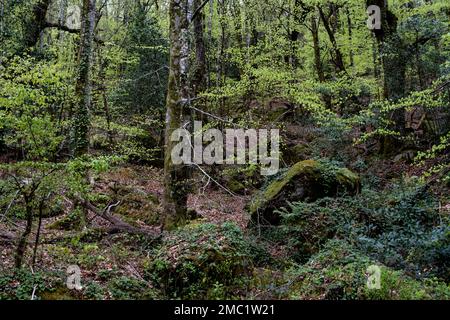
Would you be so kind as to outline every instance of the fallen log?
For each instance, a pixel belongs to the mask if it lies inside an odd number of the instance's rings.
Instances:
[[[111,223],[111,226],[104,231],[110,234],[117,233],[121,233],[121,232],[138,235],[141,235],[154,240],[163,236],[162,228],[159,228],[159,230],[152,230],[144,228],[132,226],[131,224],[125,222],[111,213],[113,209],[120,205],[120,200],[118,203],[109,205],[102,210],[93,205],[92,203],[87,200],[77,197],[77,201],[86,209],[92,212],[96,215]]]

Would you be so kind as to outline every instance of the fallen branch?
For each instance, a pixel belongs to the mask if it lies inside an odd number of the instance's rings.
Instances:
[[[73,34],[79,34],[81,33],[81,29],[77,29],[71,28],[65,25],[50,22],[46,22],[44,26],[46,28],[55,28],[61,31],[64,31]],[[97,36],[95,36],[93,40],[99,44],[104,44],[104,41]]]
[[[119,218],[111,214],[111,210],[120,205],[120,202],[114,204],[108,205],[105,209],[101,210],[88,201],[79,197],[77,197],[78,202],[85,208],[98,216],[111,223],[113,225],[108,228],[105,231],[110,234],[115,233],[119,233],[123,232],[131,234],[142,235],[149,238],[156,239],[160,238],[162,235],[162,230],[150,230],[138,227],[133,226],[125,222]]]

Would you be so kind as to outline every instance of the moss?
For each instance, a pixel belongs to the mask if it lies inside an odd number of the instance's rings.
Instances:
[[[296,177],[302,174],[306,175],[310,175],[313,179],[317,179],[320,175],[318,163],[312,160],[307,160],[298,163],[291,168],[286,175],[281,181],[276,181],[269,186],[264,193],[264,198],[266,201],[270,201],[279,194],[282,189]]]
[[[80,298],[79,294],[77,292],[69,290],[68,288],[62,286],[50,291],[46,291],[40,294],[40,298],[43,300],[66,300],[64,301],[71,300],[79,300]]]
[[[355,173],[346,168],[342,168],[336,172],[336,178],[340,185],[346,186],[350,186],[350,189],[355,191],[359,193],[360,191],[360,180],[359,176]]]
[[[80,210],[79,209],[75,209],[74,211],[50,224],[47,228],[51,229],[60,230],[77,230],[81,227],[82,223],[82,214]]]
[[[116,209],[115,213],[123,216],[128,222],[132,223],[135,221],[139,220],[149,225],[153,225],[158,223],[160,213],[158,212],[160,208],[157,200],[154,195],[150,195],[140,191],[136,190],[126,189],[127,193],[118,197],[121,201],[121,205]]]
[[[250,190],[260,187],[262,183],[262,178],[259,167],[255,165],[251,165],[246,167],[234,167],[225,169],[222,173],[222,181],[229,189],[235,193],[240,194],[246,194]]]
[[[233,298],[235,292],[250,275],[252,262],[250,249],[244,238],[241,230],[233,224],[227,222],[222,225],[204,224],[196,222],[182,228],[165,238],[156,256],[146,267],[146,276],[171,298],[198,299]]]
[[[292,165],[300,161],[303,161],[309,159],[312,153],[311,149],[310,148],[307,144],[305,144],[299,143],[301,144],[297,144],[286,146],[286,150],[283,150],[283,160],[290,165]]]
[[[233,192],[236,193],[240,193],[245,190],[245,186],[241,182],[234,180],[233,180],[228,183],[228,185],[229,189]]]
[[[312,160],[306,160],[297,163],[281,178],[271,183],[266,189],[259,193],[249,206],[249,210],[255,221],[258,213],[263,215],[264,219],[271,223],[278,223],[280,216],[274,210],[287,206],[288,202],[308,200],[313,201],[322,197],[336,195],[341,192],[345,192],[353,194],[359,192],[360,180],[358,176],[349,170],[344,168],[328,168],[318,161]]]

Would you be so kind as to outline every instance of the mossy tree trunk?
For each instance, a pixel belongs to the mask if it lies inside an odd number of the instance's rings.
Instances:
[[[316,17],[315,13],[311,14],[311,31],[313,40],[314,58],[314,64],[317,74],[318,78],[320,82],[325,82],[325,76],[322,63],[321,56],[321,52],[319,34],[319,22]]]
[[[401,97],[404,91],[406,74],[405,58],[402,54],[404,50],[401,40],[397,34],[397,18],[389,9],[387,0],[367,0],[366,3],[367,6],[375,5],[381,8],[381,29],[374,29],[373,32],[377,40],[379,52],[381,59],[382,66],[384,77],[384,98],[389,99],[396,99]]]
[[[93,60],[94,30],[96,22],[96,0],[83,0],[83,4],[81,22],[81,34],[80,39],[78,60],[79,64],[78,74],[76,84],[76,92],[77,104],[74,117],[72,149],[75,156],[79,156],[83,154],[87,153],[89,145],[89,133],[90,121],[89,112],[91,108],[92,93],[91,72]]]
[[[189,99],[189,91],[187,78],[188,74],[188,53],[186,49],[188,46],[188,29],[189,25],[187,17],[188,7],[188,0],[170,0],[170,41],[171,45],[170,52],[170,68],[168,90],[166,105],[165,158],[165,178],[164,213],[163,222],[166,229],[171,229],[185,223],[187,219],[187,197],[188,193],[187,186],[188,171],[186,165],[175,165],[172,160],[171,152],[176,143],[170,140],[174,131],[182,127],[184,112],[184,107]]]
[[[372,30],[377,41],[378,54],[380,58],[381,66],[383,73],[383,98],[387,99],[396,100],[404,96],[406,77],[406,63],[407,59],[405,47],[397,32],[397,25],[398,19],[393,12],[389,11],[388,1],[384,0],[366,0],[366,6],[375,5],[381,8],[381,28]],[[396,139],[389,136],[384,136],[381,140],[381,145],[380,152],[386,156],[397,150]],[[396,127],[392,129],[401,129],[401,125],[403,115],[400,110],[391,113],[390,119],[394,121]]]
[[[333,61],[337,73],[344,72],[346,71],[345,68],[343,56],[341,51],[338,45],[335,35],[335,29],[330,23],[330,19],[333,15],[335,22],[338,18],[337,13],[333,6],[331,5],[330,14],[327,16],[321,6],[317,6],[319,13],[320,17],[322,21],[332,46],[334,54],[333,55]]]
[[[193,7],[199,12],[193,17],[195,44],[196,55],[195,64],[195,68],[193,74],[193,84],[194,94],[196,95],[206,89],[207,78],[206,77],[207,73],[206,56],[206,47],[204,37],[204,32],[205,26],[204,22],[205,18],[203,11],[200,9],[202,5],[202,0],[193,0]]]
[[[50,0],[39,0],[34,6],[32,10],[33,11],[31,17],[27,22],[26,30],[25,43],[27,47],[34,47],[40,38],[41,32],[45,29],[46,25],[46,17],[48,9],[50,5]]]

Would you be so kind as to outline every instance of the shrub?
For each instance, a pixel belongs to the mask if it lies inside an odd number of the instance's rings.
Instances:
[[[194,299],[204,299],[231,298],[236,291],[237,286],[241,286],[249,272],[251,262],[250,251],[241,231],[237,226],[231,223],[225,223],[221,226],[210,224],[193,224],[179,230],[165,239],[158,251],[156,256],[147,269],[147,273],[155,284],[165,291],[166,295],[171,298]]]
[[[324,247],[322,251],[312,257],[305,266],[296,266],[287,273],[289,280],[287,294],[289,298],[302,299],[322,299],[335,300],[358,299],[391,300],[404,299],[450,299],[450,287],[436,280],[417,281],[401,272],[390,269],[374,261],[346,242],[341,240],[331,240]],[[380,289],[369,289],[367,285],[368,275],[368,267],[375,265],[381,269]]]
[[[113,299],[118,300],[147,300],[156,299],[158,296],[157,292],[146,282],[143,280],[121,276],[123,277],[115,278],[108,284],[109,291]]]
[[[379,193],[368,190],[364,190],[362,194],[353,198],[321,199],[311,203],[297,202],[291,204],[289,209],[281,211],[282,219],[281,226],[273,228],[268,235],[273,240],[286,245],[292,248],[292,257],[298,262],[304,262],[313,254],[317,253],[323,243],[328,239],[336,238],[345,239],[352,243],[362,252],[369,257],[395,269],[400,269],[419,278],[436,276],[447,281],[450,274],[449,262],[450,258],[449,244],[450,224],[448,217],[439,216],[437,200],[423,187],[397,184],[389,190]]]

